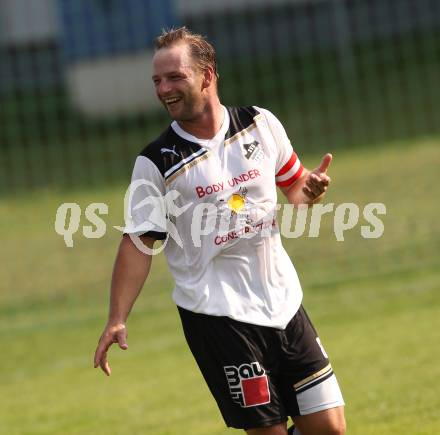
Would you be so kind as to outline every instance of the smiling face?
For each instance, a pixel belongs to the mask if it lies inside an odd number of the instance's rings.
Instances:
[[[190,55],[188,46],[184,44],[178,44],[171,47],[163,48],[159,49],[155,54],[153,60],[153,80],[157,96],[165,107],[172,118],[177,121],[192,121],[198,117],[204,110],[206,103],[206,86],[204,73],[199,69]]]

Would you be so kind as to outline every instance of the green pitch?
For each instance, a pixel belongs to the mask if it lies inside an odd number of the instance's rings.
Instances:
[[[120,235],[112,226],[122,224],[123,187],[110,190],[43,193],[0,201],[1,254],[0,283],[0,318],[2,353],[0,361],[0,433],[7,435],[24,434],[82,434],[216,435],[236,432],[225,429],[215,405],[186,346],[170,295],[172,284],[163,256],[154,259],[152,274],[129,320],[129,349],[124,352],[114,348],[109,354],[114,374],[109,378],[92,368],[93,351],[106,318],[108,286],[115,252]],[[437,434],[440,426],[438,383],[440,376],[440,229],[438,218],[440,146],[438,141],[428,139],[417,143],[396,144],[371,150],[338,151],[329,172],[334,181],[326,202],[355,202],[361,207],[370,202],[384,202],[387,207],[387,215],[381,217],[386,229],[381,239],[365,240],[360,236],[360,222],[353,230],[345,232],[345,242],[337,242],[332,230],[332,215],[323,216],[320,238],[302,238],[284,241],[302,280],[305,293],[304,303],[312,317],[337,374],[347,403],[346,414],[350,434]],[[90,202],[106,202],[109,206],[106,235],[100,239],[85,239],[79,232],[73,236],[75,247],[68,249],[54,230],[55,211],[61,202],[77,202],[84,209]],[[320,155],[305,160],[307,166],[318,164]],[[82,217],[81,226],[90,224]]]

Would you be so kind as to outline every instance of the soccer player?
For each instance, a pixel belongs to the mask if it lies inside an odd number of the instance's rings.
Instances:
[[[173,120],[170,126],[141,152],[134,165],[129,216],[114,267],[111,289],[109,318],[96,350],[94,364],[110,376],[107,351],[114,342],[122,349],[128,348],[126,320],[150,270],[152,254],[136,247],[139,241],[151,250],[156,240],[165,240],[165,254],[175,281],[173,298],[178,308],[187,342],[227,425],[244,430],[251,435],[284,435],[288,433],[318,435],[345,433],[344,402],[327,355],[302,305],[302,290],[294,267],[282,245],[274,213],[278,185],[292,205],[312,204],[322,198],[331,181],[326,172],[333,156],[326,154],[318,167],[312,171],[304,168],[294,151],[282,125],[270,111],[257,107],[225,107],[220,103],[217,88],[218,77],[214,49],[206,39],[183,28],[162,33],[156,40],[152,77],[158,97]],[[155,199],[166,196],[174,191],[165,213],[157,213],[161,206]],[[295,428],[286,429],[289,415],[294,420]]]

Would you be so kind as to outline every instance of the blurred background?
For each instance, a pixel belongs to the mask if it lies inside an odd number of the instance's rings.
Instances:
[[[4,350],[0,363],[0,434],[216,434],[235,433],[227,430],[185,344],[171,296],[173,283],[162,255],[154,259],[152,273],[129,319],[130,350],[109,352],[114,375],[108,379],[92,369],[93,351],[106,320],[109,281],[120,234],[112,227],[123,223],[123,199],[137,153],[168,126],[169,119],[156,101],[151,82],[152,39],[164,28],[183,25],[207,36],[217,49],[222,103],[228,105],[256,105],[270,109],[283,123],[295,148],[308,168],[317,166],[324,152],[333,152],[334,158],[329,172],[333,180],[326,202],[355,202],[361,210],[360,224],[346,232],[344,243],[335,239],[332,214],[323,217],[319,237],[283,240],[298,272],[306,295],[304,301],[332,361],[345,396],[350,434],[440,434],[438,380],[440,376],[440,245],[438,168],[440,163],[440,0],[65,0],[0,0],[0,321]],[[56,211],[62,202],[77,203],[82,211],[71,249],[54,230]],[[362,209],[370,202],[386,204],[385,232],[380,239],[361,238]],[[94,239],[83,237],[84,226],[92,224],[83,214],[88,205],[95,202],[108,204],[108,213],[101,215],[107,231]]]
[[[238,0],[222,2],[194,0],[0,0],[0,145],[2,152],[0,163],[0,186],[3,193],[46,186],[71,187],[127,180],[134,154],[166,125],[166,117],[155,99],[151,84],[152,39],[164,28],[183,25],[207,36],[217,49],[221,77],[220,91],[225,104],[255,104],[268,107],[281,118],[300,152],[328,148],[369,146],[388,141],[439,133],[440,88],[439,83],[440,5],[438,0]]]

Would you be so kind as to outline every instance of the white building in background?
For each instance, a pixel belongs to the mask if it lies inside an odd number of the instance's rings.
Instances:
[[[93,60],[80,61],[69,66],[66,72],[67,83],[74,106],[82,112],[92,117],[105,117],[114,115],[153,111],[158,108],[160,104],[156,98],[151,79],[152,73],[152,53],[150,49],[132,54],[120,54],[105,58],[100,58]]]
[[[106,117],[123,114],[153,111],[159,106],[151,81],[152,69],[152,49],[145,48],[132,51],[129,50],[106,55],[78,57],[74,59],[65,59],[62,51],[64,80],[73,106],[82,113],[94,118]],[[69,37],[63,22],[62,9],[69,5],[69,0],[0,0],[0,47],[13,47],[18,50],[22,47],[40,47],[52,42],[64,49],[62,41]],[[175,20],[173,24],[181,23],[183,18],[195,17],[209,13],[257,6],[267,4],[267,0],[226,0],[222,2],[199,0],[169,0],[168,5]],[[82,0],[71,0],[72,13],[78,13],[78,17],[73,17],[78,28],[87,25],[77,10]],[[106,8],[112,8],[112,2],[105,0],[87,0],[93,7],[102,9],[98,13],[107,14]],[[271,5],[289,2],[302,2],[315,0],[270,0]],[[134,0],[140,5],[150,0]],[[158,5],[157,0],[151,0],[151,4]],[[119,30],[115,28],[117,38]]]
[[[57,0],[0,0],[0,46],[22,46],[30,44],[41,44],[58,38],[60,30],[57,14]]]
[[[238,54],[249,53],[250,41],[257,45],[260,54],[271,53],[274,44],[278,49],[292,51],[292,42],[288,36],[292,27],[295,32],[295,52],[318,48],[337,48],[342,76],[351,74],[353,67],[352,47],[355,42],[406,34],[415,28],[424,30],[438,28],[440,16],[431,13],[433,0],[416,0],[410,8],[408,0],[393,0],[392,17],[387,2],[380,0],[351,1],[346,0],[91,0],[0,0],[0,92],[12,83],[20,88],[33,80],[46,86],[65,84],[73,106],[83,114],[95,118],[157,110],[158,105],[151,82],[152,37],[160,32],[160,28],[185,22],[195,23],[215,38],[214,42],[219,51],[229,51],[232,43]],[[211,32],[210,23],[203,18],[207,13],[216,18],[227,13],[226,20],[236,11],[253,12],[252,8],[281,7],[294,5],[295,10],[289,23],[278,16],[279,22],[267,24],[264,13],[259,17],[262,21],[251,29],[246,24],[240,25],[240,35],[231,43],[228,29],[223,28],[216,32]],[[30,70],[21,81],[13,77],[8,51],[12,47],[15,56],[24,56],[17,63],[29,69],[28,65],[37,61],[40,75],[33,77]],[[43,57],[56,56],[57,70],[41,61],[35,53],[41,47],[46,50]],[[136,44],[113,50],[106,45],[133,38]],[[312,27],[304,13],[303,5],[311,5],[314,11]],[[96,43],[105,48],[97,53],[86,49]],[[126,14],[129,25],[120,26],[118,19]],[[76,42],[82,47],[84,53],[71,48]],[[141,34],[145,26],[151,26],[149,35]],[[101,31],[109,24],[114,33]],[[151,17],[140,14],[141,10],[149,10]],[[71,15],[66,22],[66,7]],[[52,80],[50,74],[57,76]]]

